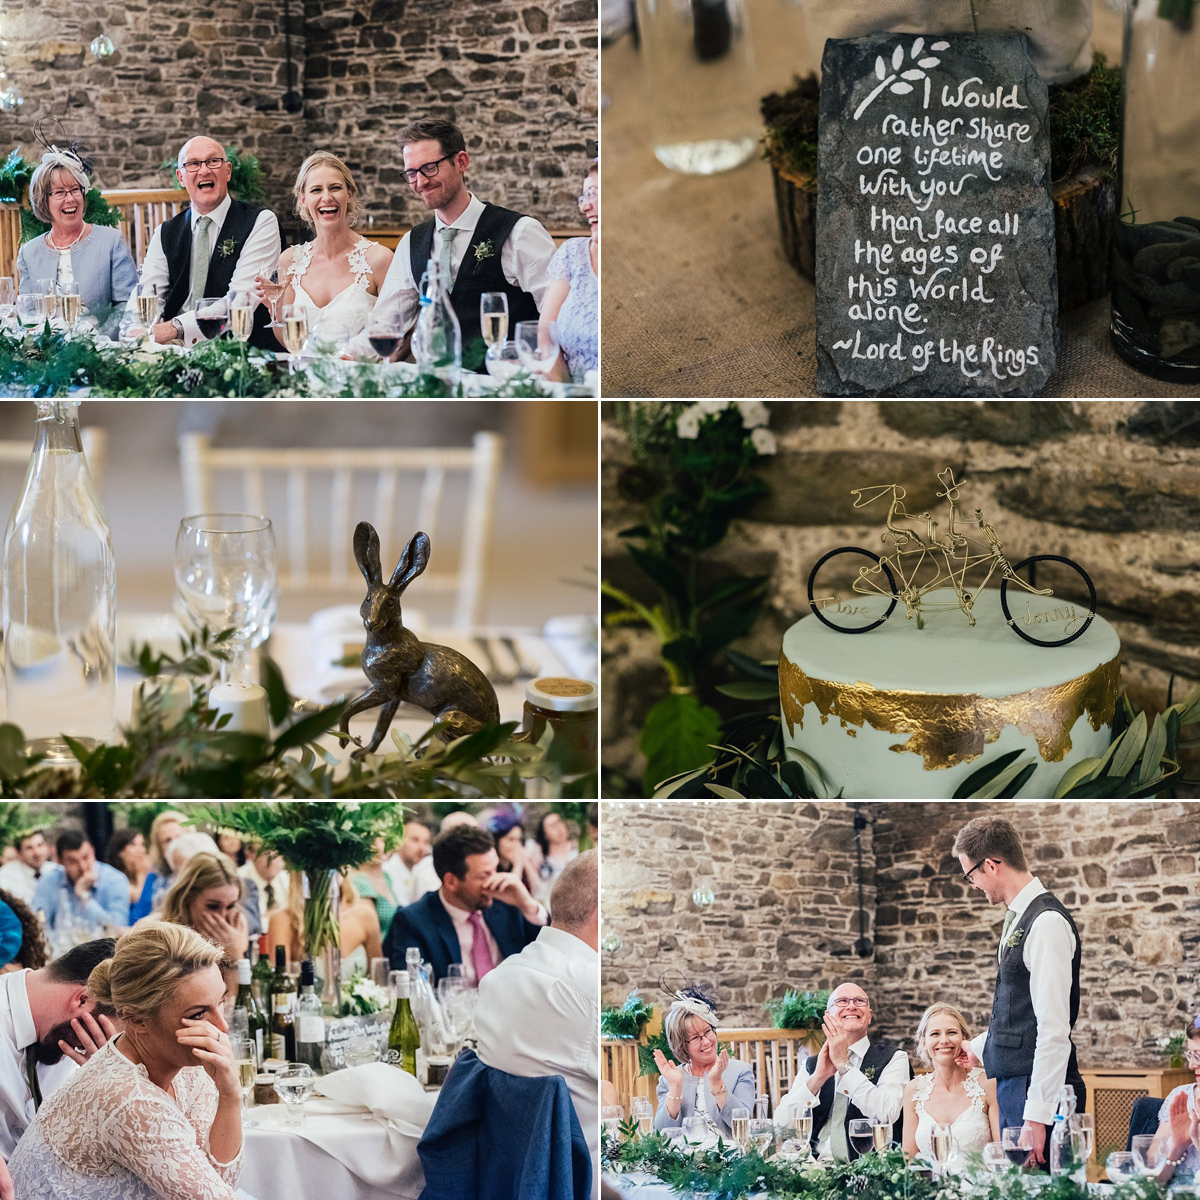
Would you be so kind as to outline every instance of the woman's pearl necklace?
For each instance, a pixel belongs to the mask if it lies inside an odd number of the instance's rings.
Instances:
[[[51,248],[61,251],[65,251],[82,239],[86,228],[86,221],[81,228],[80,232],[67,246],[59,246],[53,239],[53,229],[47,232],[47,241]]]

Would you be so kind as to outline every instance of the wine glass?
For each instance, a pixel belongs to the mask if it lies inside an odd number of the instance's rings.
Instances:
[[[1115,1184],[1119,1184],[1131,1181],[1137,1177],[1139,1170],[1134,1154],[1129,1151],[1115,1151],[1110,1153],[1106,1161],[1106,1170],[1109,1180]]]
[[[266,640],[278,605],[275,538],[269,518],[245,514],[200,514],[182,519],[175,543],[176,612],[187,628],[197,633],[206,626],[213,634],[231,628],[236,632],[228,643],[233,660],[222,668],[222,681],[237,680],[246,672],[248,652]]]
[[[616,1140],[620,1137],[620,1126],[624,1118],[624,1110],[620,1105],[614,1106],[603,1106],[601,1110],[601,1119],[602,1127],[608,1134],[611,1139]]]
[[[399,349],[404,331],[399,312],[393,311],[372,316],[367,328],[368,340],[373,351],[386,361]]]
[[[989,1142],[984,1147],[982,1154],[983,1161],[987,1170],[993,1173],[999,1173],[1007,1169],[1009,1165],[1003,1144],[999,1142]]]
[[[543,326],[537,321],[523,321],[517,323],[515,329],[515,340],[520,361],[527,371],[533,374],[543,374],[552,367],[558,355],[559,349],[556,339],[552,330]]]
[[[288,1064],[276,1073],[274,1087],[277,1093],[286,1105],[285,1124],[293,1126],[304,1124],[304,1103],[312,1094],[315,1084],[314,1072],[307,1064]]]
[[[732,1139],[744,1150],[747,1145],[749,1137],[750,1109],[743,1107],[736,1107],[731,1110],[730,1117]]]
[[[283,328],[276,310],[279,301],[288,284],[279,282],[279,273],[276,268],[261,285],[263,291],[266,298],[271,319],[266,328],[278,330]]]
[[[255,1043],[249,1038],[231,1036],[231,1049],[238,1068],[240,1085],[242,1093],[243,1125],[251,1124],[246,1115],[253,1092],[257,1070],[255,1050]]]
[[[230,292],[228,298],[229,323],[234,338],[243,343],[248,342],[253,332],[255,311],[258,301],[253,290],[243,289]]]
[[[1025,1166],[1032,1151],[1032,1132],[1025,1130],[1024,1126],[1007,1127],[1002,1130],[1002,1145],[1006,1156],[1011,1163],[1019,1168]]]
[[[707,1124],[704,1117],[692,1115],[684,1119],[683,1125],[685,1142],[690,1146],[699,1146],[705,1141],[708,1135]]]
[[[765,1158],[774,1140],[774,1125],[768,1118],[756,1116],[750,1119],[748,1130],[748,1144]]]
[[[299,357],[308,339],[309,332],[308,310],[306,305],[294,303],[282,306],[283,341],[289,353],[292,371],[296,369]]]
[[[16,299],[15,309],[17,319],[20,325],[27,330],[32,330],[40,325],[42,318],[41,296],[36,293],[22,293]]]
[[[640,1135],[647,1135],[653,1131],[654,1110],[648,1098],[643,1096],[633,1098],[631,1105],[631,1115],[638,1123]]]
[[[12,277],[0,277],[0,326],[7,326],[15,315],[15,292],[14,281]]]
[[[51,319],[55,316],[57,308],[57,284],[56,279],[47,279],[39,281],[36,293],[39,306],[39,314],[42,319]]]
[[[1072,1133],[1078,1132],[1082,1138],[1082,1153],[1085,1160],[1090,1159],[1093,1153],[1095,1140],[1095,1114],[1088,1112],[1074,1114],[1071,1119],[1071,1129]]]
[[[82,303],[78,282],[59,285],[59,300],[63,322],[68,329],[74,329],[82,314]]]
[[[1157,1139],[1157,1134],[1141,1134],[1133,1137],[1131,1149],[1138,1172],[1144,1177],[1149,1178],[1158,1176],[1164,1166],[1167,1155],[1167,1139]]]
[[[485,367],[489,375],[503,383],[521,371],[521,361],[515,342],[506,341],[497,343],[489,347],[485,356]]]
[[[228,295],[219,297],[207,297],[197,300],[194,307],[195,316],[201,334],[205,339],[212,340],[224,333],[229,323],[230,311],[230,301]]]
[[[684,1136],[682,1126],[670,1126],[663,1128],[660,1132],[668,1141],[673,1150],[680,1150],[684,1142]]]
[[[487,292],[482,294],[480,302],[480,314],[482,335],[489,349],[495,345],[504,343],[507,337],[509,317],[508,298],[504,292]]]
[[[873,1147],[872,1121],[868,1118],[860,1118],[849,1121],[848,1135],[851,1145],[861,1155],[868,1153]]]

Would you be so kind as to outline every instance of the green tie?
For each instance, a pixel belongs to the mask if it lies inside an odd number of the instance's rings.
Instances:
[[[1009,931],[1017,916],[1014,910],[1007,908],[1001,935],[1000,944],[1002,950]]]
[[[210,242],[209,227],[212,222],[209,216],[200,216],[197,221],[192,256],[191,285],[189,300],[193,304],[204,298],[204,289],[206,285],[210,254]]]
[[[458,230],[452,227],[443,229],[442,238],[442,246],[439,264],[447,291],[451,288],[453,283],[452,270],[452,254],[453,242]]]
[[[849,1100],[844,1091],[836,1090],[832,1104],[828,1121],[830,1135],[829,1140],[830,1152],[835,1160],[841,1162],[848,1161],[850,1157],[846,1123]],[[856,1053],[850,1052],[847,1059],[848,1068],[858,1066]]]

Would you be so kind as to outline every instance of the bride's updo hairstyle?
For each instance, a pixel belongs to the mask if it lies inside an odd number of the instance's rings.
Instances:
[[[915,1036],[917,1057],[927,1066],[933,1066],[924,1045],[925,1033],[931,1019],[938,1014],[945,1014],[956,1021],[962,1033],[964,1042],[969,1041],[971,1036],[965,1016],[957,1007],[945,1002],[939,1002],[931,1005],[926,1009],[920,1021]]]
[[[307,157],[301,165],[293,190],[296,214],[310,227],[315,228],[316,223],[303,202],[304,191],[308,175],[315,169],[322,167],[332,168],[340,174],[346,186],[347,193],[346,212],[347,224],[352,227],[356,226],[360,209],[359,198],[359,190],[346,164],[338,155],[326,150],[318,150]]]
[[[98,964],[88,977],[87,992],[97,1003],[112,1006],[119,1018],[150,1018],[168,1003],[182,979],[210,966],[221,964],[224,952],[191,928],[166,922],[158,922],[127,933],[117,941],[113,957]]]

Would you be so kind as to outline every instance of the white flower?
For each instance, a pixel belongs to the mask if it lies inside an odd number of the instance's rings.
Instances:
[[[702,414],[707,415],[715,414],[724,410],[732,402],[728,400],[711,399],[698,401],[693,407],[698,409]]]
[[[752,430],[750,439],[756,451],[761,455],[774,455],[777,450],[777,444],[775,436],[770,430],[759,427]]]
[[[736,402],[739,409],[744,427],[751,429],[762,426],[766,426],[769,422],[769,410],[764,402],[757,400],[740,400]]]
[[[703,414],[698,410],[698,406],[693,405],[678,416],[677,423],[677,434],[682,439],[697,439]]]

